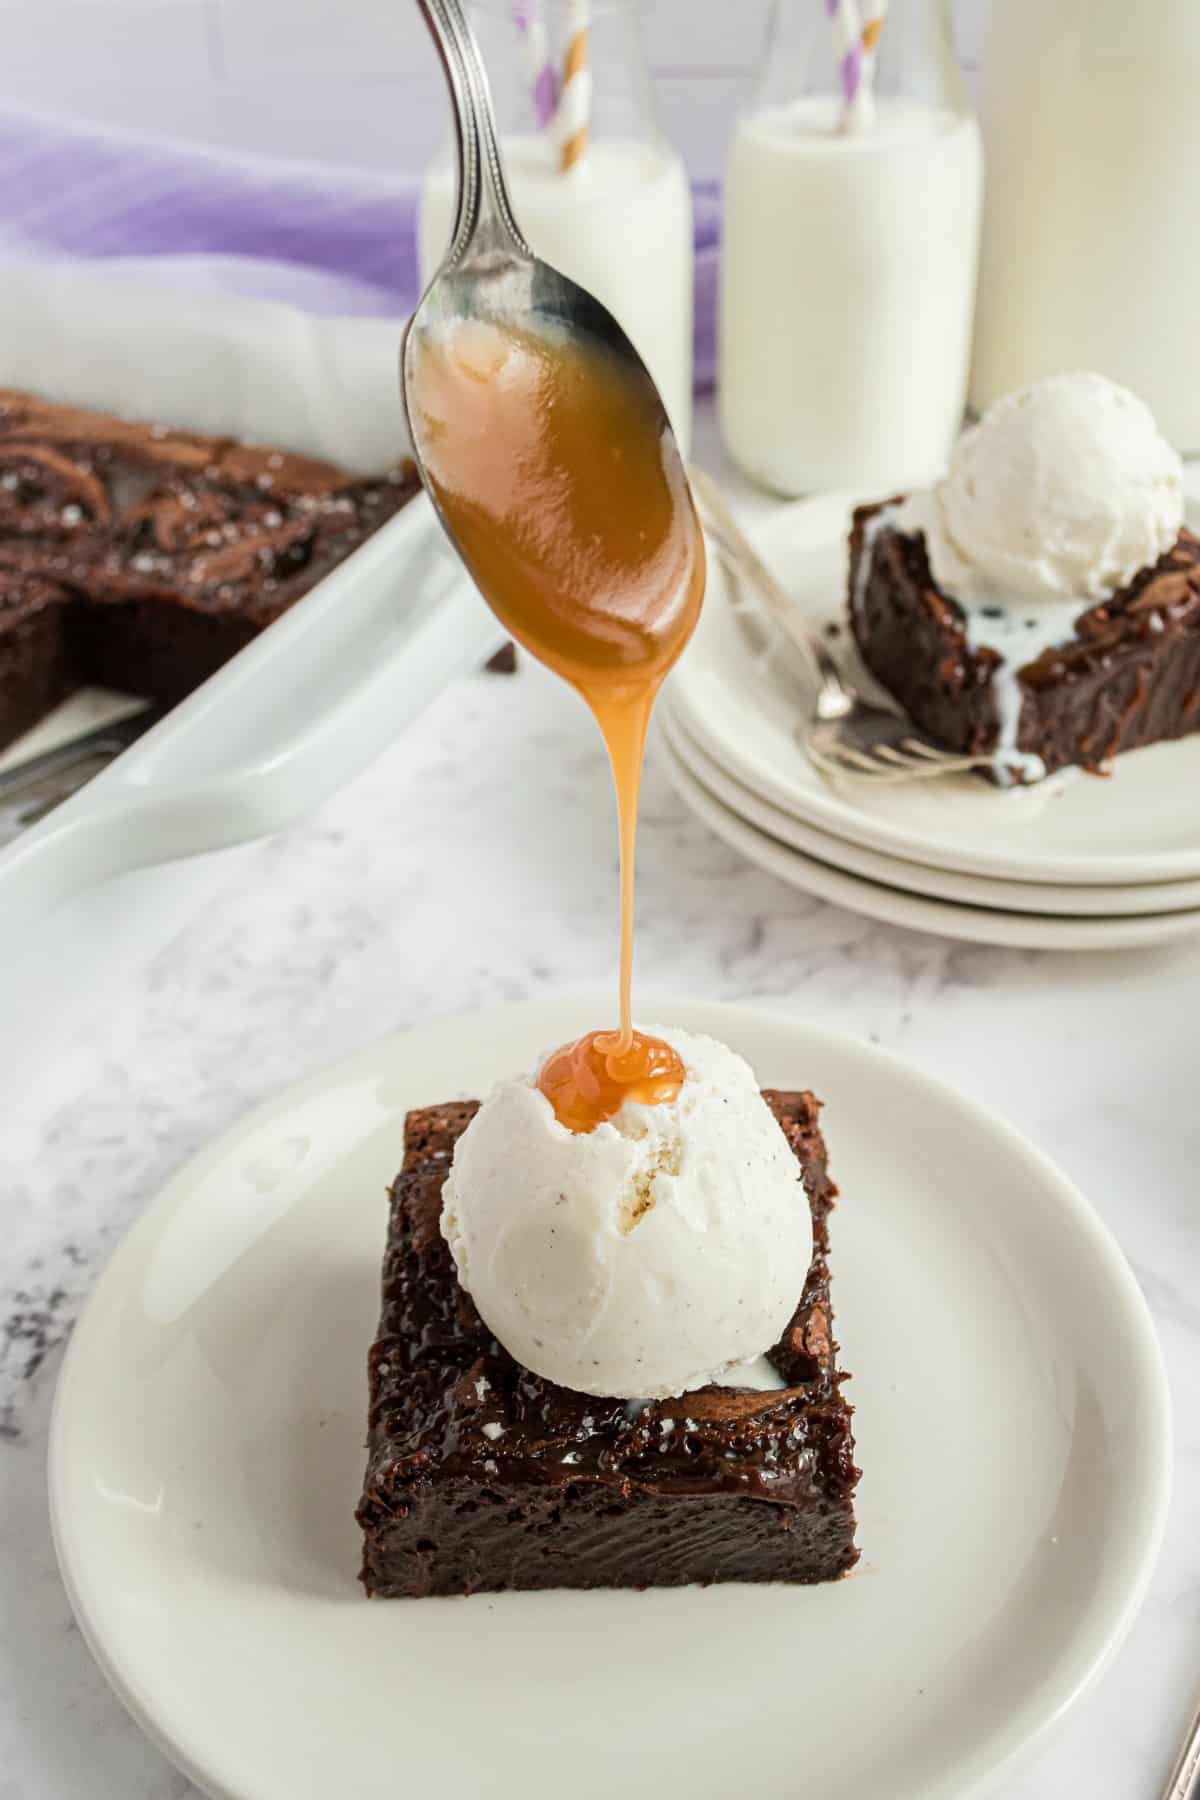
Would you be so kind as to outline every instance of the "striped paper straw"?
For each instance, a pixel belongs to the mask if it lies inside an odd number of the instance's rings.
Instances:
[[[568,0],[568,35],[559,105],[557,126],[560,148],[560,168],[566,172],[577,165],[587,148],[592,102],[592,78],[588,63],[588,37],[589,15],[588,0]]]
[[[841,130],[855,132],[869,129],[874,122],[873,81],[878,45],[888,0],[864,0],[862,13],[856,0],[826,0],[826,10],[831,22],[843,104]]]
[[[513,0],[512,13],[514,21],[524,40],[531,81],[531,98],[534,117],[539,129],[547,129],[554,120],[559,98],[558,75],[550,51],[540,0]]]
[[[874,79],[879,43],[888,7],[888,0],[866,0],[863,6],[861,40],[862,55],[858,97],[866,101],[871,117],[865,123],[873,122],[874,100]]]
[[[859,93],[862,73],[861,23],[856,0],[826,0],[826,10],[832,26],[834,54],[839,76],[843,104],[842,127],[846,128]]]

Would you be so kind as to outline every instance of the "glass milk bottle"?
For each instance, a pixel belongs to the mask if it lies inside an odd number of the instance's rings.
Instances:
[[[942,0],[894,0],[880,30],[869,0],[833,4],[833,18],[814,0],[776,0],[764,72],[750,108],[736,127],[727,170],[721,268],[720,409],[727,449],[748,476],[782,495],[842,487],[868,496],[927,482],[942,470],[961,423],[967,385],[982,192],[982,147],[952,47],[947,6]]]
[[[597,295],[615,315],[651,369],[682,447],[689,445],[692,407],[693,236],[690,188],[682,160],[659,131],[636,0],[595,0],[585,9],[557,0],[478,0],[470,12],[488,68],[517,220],[535,253]],[[422,280],[428,282],[446,250],[451,227],[455,178],[448,148],[425,173],[420,205],[419,248]],[[585,79],[563,84],[566,58],[573,45]],[[564,146],[580,132],[583,148],[569,167]],[[581,46],[576,31],[586,18],[586,37]]]
[[[1200,190],[1200,4],[1195,0],[1057,0],[1004,0],[991,11],[980,104],[989,168],[977,334],[971,380],[972,404],[983,408],[999,395],[1061,369],[1091,368],[1134,390],[1149,405],[1165,435],[1183,452],[1200,452],[1200,236],[1195,217]]]

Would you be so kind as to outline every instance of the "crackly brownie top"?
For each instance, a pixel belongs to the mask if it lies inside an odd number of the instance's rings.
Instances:
[[[827,1215],[834,1197],[817,1122],[818,1104],[810,1094],[769,1092],[765,1095],[801,1164],[814,1227],[814,1254],[804,1294],[772,1359],[789,1387],[767,1393],[711,1387],[637,1408],[620,1399],[598,1399],[559,1387],[518,1365],[491,1335],[459,1281],[440,1229],[441,1193],[456,1141],[477,1109],[474,1102],[419,1110],[408,1117],[404,1166],[393,1188],[390,1230],[384,1266],[384,1309],[379,1336],[371,1352],[371,1482],[398,1497],[438,1476],[461,1476],[484,1485],[602,1482],[620,1491],[750,1494],[783,1502],[811,1497],[816,1482],[831,1499],[852,1492],[856,1474],[830,1328]]]
[[[317,459],[52,404],[31,395],[0,389],[0,570],[55,582],[98,602],[168,597],[215,614],[235,611],[257,625],[269,623],[400,508],[419,485],[411,464],[372,478],[358,478]]]
[[[1048,648],[1019,670],[1022,683],[1032,688],[1090,673],[1106,665],[1118,650],[1126,657],[1140,648],[1157,655],[1168,638],[1200,631],[1200,538],[1184,526],[1174,544],[1153,564],[1143,569],[1110,598],[1081,608],[1074,626],[1074,637],[1064,645]],[[906,533],[884,523],[874,539],[881,549],[886,538],[894,542],[911,585],[920,591],[924,605],[941,625],[961,639],[967,655],[965,611],[957,600],[939,586],[932,572],[922,532]],[[871,518],[897,504],[898,500],[857,508],[853,517],[856,536]],[[986,662],[995,663],[1001,659],[993,649],[981,644],[973,653]]]

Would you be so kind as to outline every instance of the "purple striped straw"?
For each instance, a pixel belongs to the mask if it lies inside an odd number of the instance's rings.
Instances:
[[[825,0],[826,12],[833,26],[834,50],[838,68],[844,109],[843,124],[847,123],[855,109],[863,74],[863,48],[861,24],[856,0]]]
[[[559,96],[559,79],[549,48],[539,0],[513,0],[512,11],[513,20],[524,39],[532,79],[531,96],[534,114],[539,129],[547,129],[555,117]]]

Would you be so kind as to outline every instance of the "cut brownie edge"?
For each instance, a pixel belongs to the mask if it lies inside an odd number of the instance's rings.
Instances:
[[[1200,541],[1186,528],[1172,547],[1108,601],[1081,608],[1071,640],[1047,651],[1014,672],[1021,704],[1014,748],[1018,758],[1037,758],[1046,773],[1071,765],[1103,773],[1120,753],[1189,735],[1200,728]],[[992,647],[968,643],[965,614],[958,602],[939,588],[929,565],[923,534],[903,532],[886,523],[893,501],[855,509],[850,537],[850,622],[858,648],[868,668],[927,736],[950,751],[989,756],[998,748],[999,722],[995,683],[1003,660]]]
[[[370,1354],[370,1432],[367,1474],[358,1514],[364,1533],[363,1581],[369,1594],[385,1597],[560,1587],[642,1587],[731,1580],[813,1582],[835,1579],[855,1562],[853,1498],[856,1481],[850,1407],[842,1397],[829,1298],[827,1217],[834,1198],[812,1095],[770,1092],[766,1096],[800,1162],[814,1233],[814,1257],[797,1311],[772,1356],[788,1388],[766,1393],[713,1387],[637,1409],[559,1388],[517,1365],[490,1334],[460,1283],[440,1230],[441,1191],[457,1139],[476,1110],[474,1102],[423,1109],[408,1114],[404,1166],[393,1188],[379,1332]]]
[[[5,748],[60,703],[78,685],[80,676],[65,627],[71,596],[61,585],[38,576],[11,572],[0,566],[0,751]]]

